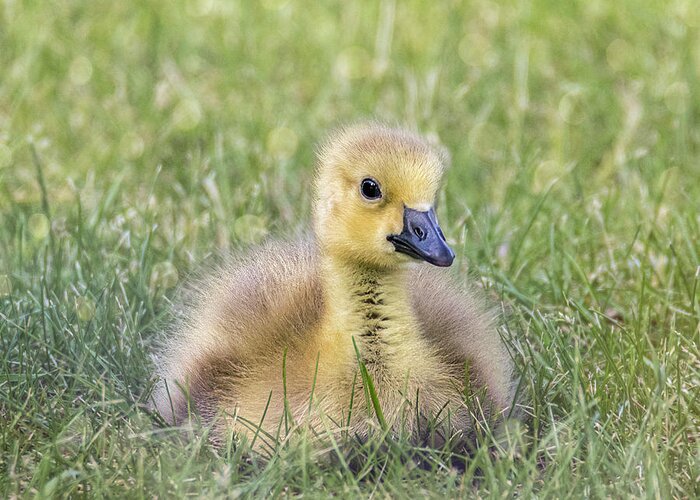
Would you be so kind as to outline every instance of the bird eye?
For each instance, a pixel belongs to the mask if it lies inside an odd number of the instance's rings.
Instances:
[[[366,178],[362,180],[360,188],[361,193],[364,198],[372,201],[380,199],[382,196],[381,190],[378,182],[370,178]]]

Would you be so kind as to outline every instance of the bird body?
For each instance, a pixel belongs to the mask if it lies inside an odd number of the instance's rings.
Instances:
[[[233,259],[201,283],[195,299],[161,353],[159,371],[162,381],[154,394],[155,408],[170,422],[181,423],[193,410],[214,424],[216,437],[230,428],[252,437],[261,430],[270,436],[279,434],[283,421],[310,426],[317,430],[343,430],[366,437],[376,422],[363,367],[370,379],[386,424],[421,438],[428,421],[441,415],[449,429],[469,433],[476,412],[503,414],[513,402],[512,365],[489,312],[471,290],[459,285],[442,267],[450,264],[454,256],[445,241],[432,209],[445,159],[417,135],[376,125],[348,128],[331,137],[320,153],[314,212],[315,231],[304,239],[270,241]],[[465,394],[472,385],[486,390],[478,409],[465,404]]]

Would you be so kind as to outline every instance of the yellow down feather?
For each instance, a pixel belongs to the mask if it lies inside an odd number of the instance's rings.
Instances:
[[[433,207],[446,165],[446,155],[413,133],[372,123],[345,128],[331,135],[319,149],[315,191],[313,233],[304,239],[271,241],[237,256],[199,283],[195,300],[185,310],[184,317],[165,341],[157,360],[160,382],[153,396],[154,406],[169,422],[182,423],[192,411],[214,425],[214,437],[220,440],[229,428],[251,437],[259,424],[263,433],[276,434],[287,411],[287,422],[365,437],[376,423],[366,400],[353,339],[375,387],[388,425],[403,428],[421,440],[420,424],[439,414],[450,416],[452,430],[466,435],[472,430],[474,413],[504,414],[513,400],[512,363],[489,314],[471,290],[457,284],[448,272],[397,252],[386,236],[402,231],[404,207],[425,211]],[[360,183],[369,176],[380,184],[383,196],[379,201],[369,201],[360,196]],[[475,409],[464,399],[467,385],[485,389]]]

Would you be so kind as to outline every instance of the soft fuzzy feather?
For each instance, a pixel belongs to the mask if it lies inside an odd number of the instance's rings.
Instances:
[[[161,381],[154,394],[154,406],[169,422],[182,423],[192,410],[215,424],[215,438],[230,428],[249,435],[265,413],[262,430],[275,435],[286,412],[291,421],[317,428],[345,429],[365,437],[373,424],[366,405],[353,339],[375,385],[387,420],[394,428],[403,427],[419,438],[420,423],[440,414],[450,414],[452,428],[466,434],[472,430],[474,413],[505,413],[513,402],[512,363],[489,314],[472,291],[457,285],[448,272],[397,254],[385,236],[400,231],[403,206],[431,207],[444,169],[444,157],[419,137],[403,131],[374,125],[348,128],[332,136],[320,152],[314,234],[302,239],[271,241],[234,258],[204,280],[158,358]],[[368,175],[381,180],[386,197],[381,206],[365,204],[356,191],[359,180]],[[468,385],[487,390],[479,409],[466,406],[464,396]]]

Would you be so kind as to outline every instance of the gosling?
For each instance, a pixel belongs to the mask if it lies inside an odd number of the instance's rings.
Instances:
[[[159,380],[153,395],[154,408],[170,423],[182,424],[194,413],[212,425],[213,440],[220,442],[231,429],[242,436],[273,436],[283,440],[296,425],[366,438],[380,423],[391,431],[404,431],[424,443],[427,422],[442,421],[431,428],[465,436],[474,431],[475,417],[500,418],[510,411],[514,397],[512,360],[497,331],[492,314],[473,291],[457,284],[445,269],[455,258],[437,221],[434,204],[447,163],[446,155],[416,134],[374,123],[347,127],[332,134],[318,150],[312,235],[295,240],[270,241],[234,258],[201,283],[195,299],[166,340],[157,359]],[[378,405],[367,394],[374,390]],[[479,397],[464,397],[470,391]]]

